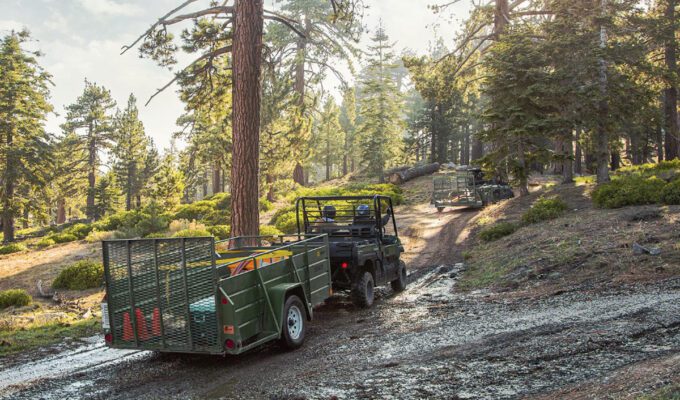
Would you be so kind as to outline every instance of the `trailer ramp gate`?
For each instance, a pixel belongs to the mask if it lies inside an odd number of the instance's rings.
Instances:
[[[117,347],[166,351],[223,353],[222,344],[218,342],[218,329],[219,325],[216,300],[217,282],[214,241],[211,237],[199,238],[188,238],[119,240],[103,241],[103,252],[107,289],[107,296],[113,344]]]

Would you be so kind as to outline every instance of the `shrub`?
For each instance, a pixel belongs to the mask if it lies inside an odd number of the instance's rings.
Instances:
[[[609,183],[598,186],[593,192],[593,200],[596,206],[603,208],[619,208],[624,206],[654,204],[659,202],[661,197],[661,193],[666,183],[664,180],[655,177],[647,178],[636,176],[622,176]]]
[[[91,260],[81,260],[64,268],[55,279],[52,285],[55,288],[74,290],[82,290],[100,287],[104,284],[103,274],[104,272],[102,264]]]
[[[104,231],[92,230],[85,239],[89,243],[94,243],[106,240],[118,239],[122,235],[117,231]]]
[[[295,211],[291,211],[281,215],[275,220],[274,225],[278,230],[284,233],[297,233],[297,220],[296,216]]]
[[[25,290],[21,289],[10,289],[8,290],[0,291],[0,309],[3,309],[12,306],[20,307],[28,305],[32,302],[32,298]]]
[[[270,210],[273,208],[273,204],[268,200],[264,197],[263,197],[259,199],[259,210],[263,212],[265,212]]]
[[[72,234],[68,233],[59,233],[48,236],[48,238],[53,240],[55,243],[59,244],[63,243],[72,242],[78,240],[78,237]]]
[[[77,223],[64,231],[64,233],[71,234],[75,236],[79,239],[84,239],[93,229],[94,226],[82,223]]]
[[[282,235],[283,233],[278,229],[274,226],[268,225],[261,225],[259,230],[260,236],[267,236]]]
[[[36,243],[36,247],[40,249],[41,249],[52,246],[53,245],[57,243],[51,238],[49,237],[43,237]]]
[[[559,198],[547,198],[541,197],[534,203],[528,211],[523,214],[522,219],[522,223],[529,224],[536,223],[557,218],[565,212],[568,208],[567,204]]]
[[[666,185],[663,189],[661,193],[661,202],[668,205],[680,205],[680,179],[676,179],[676,180]]]
[[[507,222],[501,222],[480,231],[479,235],[478,235],[480,239],[486,242],[493,241],[512,234],[518,229],[518,226],[515,224]]]
[[[22,244],[18,243],[11,243],[6,245],[0,246],[0,255],[2,255],[14,253],[26,250],[26,246]]]
[[[185,229],[176,232],[171,236],[176,237],[208,237],[212,236],[210,232],[205,229]]]
[[[228,225],[214,225],[216,226],[211,226],[206,228],[207,231],[218,239],[221,240],[228,239],[230,236],[231,227]]]
[[[170,233],[173,233],[184,230],[203,230],[203,231],[207,230],[205,224],[199,222],[194,220],[191,221],[183,219],[175,220],[171,222],[168,229]]]

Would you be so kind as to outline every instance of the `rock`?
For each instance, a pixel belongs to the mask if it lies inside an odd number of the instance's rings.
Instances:
[[[661,254],[661,249],[659,248],[648,248],[641,245],[637,243],[634,243],[632,247],[633,249],[633,254],[638,255],[648,254],[656,256]]]

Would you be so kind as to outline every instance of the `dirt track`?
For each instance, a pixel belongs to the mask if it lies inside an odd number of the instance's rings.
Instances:
[[[403,209],[400,224],[406,240],[412,282],[406,292],[395,296],[389,289],[379,290],[377,306],[369,310],[355,310],[344,295],[336,296],[315,312],[315,319],[308,328],[306,345],[296,352],[285,352],[273,344],[237,357],[213,357],[126,352],[106,349],[98,338],[78,348],[47,357],[21,365],[18,358],[0,361],[0,398],[22,399],[47,398],[119,399],[190,398],[261,399],[352,399],[356,398],[491,399],[532,397],[553,398],[601,398],[603,393],[626,397],[680,380],[680,278],[646,285],[599,288],[582,287],[572,291],[542,298],[518,298],[483,292],[464,294],[455,291],[462,265],[437,266],[437,259],[450,264],[460,259],[466,224],[475,213],[453,212],[439,214],[422,204]],[[627,383],[635,376],[635,386]]]

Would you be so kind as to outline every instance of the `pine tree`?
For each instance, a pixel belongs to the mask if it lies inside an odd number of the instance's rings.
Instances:
[[[88,189],[86,205],[86,214],[89,219],[95,219],[95,189],[98,170],[101,163],[100,154],[106,149],[110,147],[112,135],[112,112],[116,104],[111,96],[110,91],[86,80],[84,91],[73,104],[66,107],[67,112],[66,123],[61,126],[65,132],[74,132],[80,137],[81,143],[87,151],[86,173],[88,178]]]
[[[86,174],[82,173],[86,171],[87,153],[79,137],[75,133],[70,132],[59,138],[57,142],[53,144],[52,149],[54,160],[54,167],[50,183],[53,200],[56,207],[56,223],[61,224],[65,223],[67,219],[67,215],[72,216],[76,213],[79,205],[81,205],[87,192],[88,183]]]
[[[401,95],[398,90],[395,82],[391,79],[392,71],[396,67],[391,43],[381,24],[372,38],[372,43],[369,47],[368,65],[365,71],[365,75],[361,81],[361,92],[363,97],[361,101],[360,114],[363,121],[360,136],[360,142],[362,146],[362,157],[369,174],[383,181],[383,173],[386,166],[395,159],[402,143]]]
[[[105,174],[97,181],[93,191],[94,197],[93,216],[95,220],[101,219],[103,217],[117,212],[120,208],[122,194],[116,179],[116,174],[109,172]]]
[[[325,167],[325,179],[330,180],[333,175],[334,166],[338,165],[342,157],[341,149],[343,148],[343,135],[339,120],[339,110],[333,98],[330,95],[326,100],[322,111],[316,122],[315,131],[315,139],[312,141],[317,144],[317,152],[316,157],[317,161]]]
[[[175,156],[172,154],[166,154],[162,160],[157,172],[152,178],[150,184],[149,196],[165,210],[171,210],[177,207],[180,203],[185,186],[184,180],[184,176],[178,168],[176,164]]]
[[[356,147],[356,139],[357,109],[355,92],[354,88],[348,88],[343,91],[343,97],[340,112],[340,117],[339,121],[343,132],[343,153],[342,172],[343,176],[354,171],[356,157],[354,155]]]
[[[14,241],[14,227],[15,219],[20,210],[20,203],[17,190],[21,184],[25,189],[24,194],[36,196],[46,184],[50,161],[49,146],[49,138],[43,127],[46,116],[53,108],[48,102],[50,81],[50,75],[41,68],[37,61],[39,54],[26,51],[20,46],[31,38],[27,31],[9,33],[0,43],[0,184],[0,204],[2,208],[2,225],[4,242]],[[23,202],[31,201],[24,197]]]
[[[150,138],[145,134],[144,127],[138,116],[138,111],[135,97],[131,93],[126,109],[117,113],[113,123],[113,145],[111,151],[113,158],[113,171],[115,172],[117,181],[121,187],[125,196],[125,207],[128,211],[132,209],[141,207],[141,192],[154,172],[156,160],[153,159],[153,144]]]

